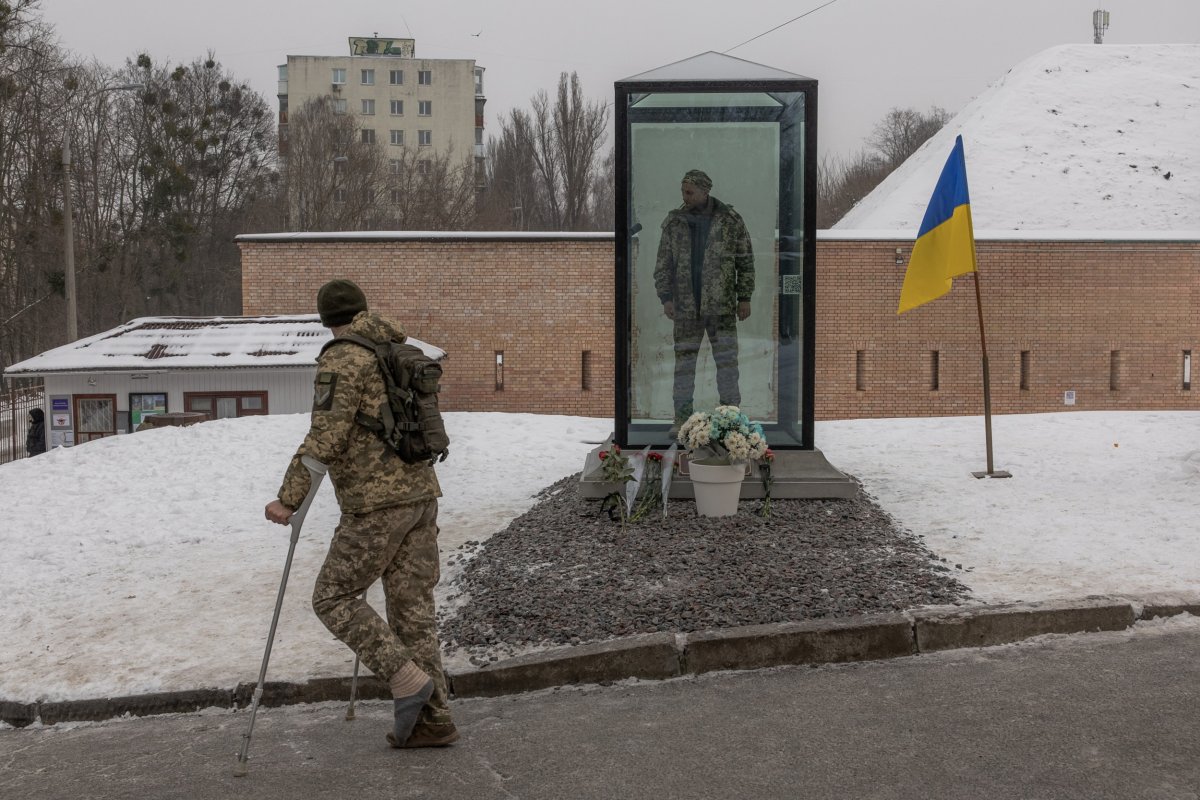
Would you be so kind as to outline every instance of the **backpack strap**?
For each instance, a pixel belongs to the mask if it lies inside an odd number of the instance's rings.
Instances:
[[[371,351],[376,357],[376,365],[383,374],[384,349],[387,343],[378,343],[364,337],[354,334],[343,334],[335,337],[323,345],[320,354],[324,353],[330,347],[343,342],[352,343]],[[373,418],[360,411],[356,413],[356,422],[362,425],[378,435],[386,435],[387,431],[395,427],[395,420],[389,403],[385,402],[380,409],[382,419]],[[386,391],[388,381],[385,374],[384,379]]]

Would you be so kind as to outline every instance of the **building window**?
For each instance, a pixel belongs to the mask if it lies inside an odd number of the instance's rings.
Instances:
[[[855,357],[855,387],[856,391],[865,391],[865,351],[861,350],[856,350]]]
[[[1023,391],[1028,391],[1030,387],[1030,351],[1026,350],[1020,352],[1019,377],[1019,389]]]
[[[375,130],[365,128],[361,130],[361,141],[365,144],[376,144]]]
[[[475,95],[483,95],[483,68],[475,67],[474,73]]]
[[[429,160],[418,160],[416,164],[418,174],[430,174],[431,170],[431,166]]]
[[[401,190],[397,189],[391,189],[390,192],[390,200],[391,204],[395,205],[399,205],[402,199],[402,195]]]
[[[1120,350],[1114,350],[1110,352],[1110,391],[1117,391],[1119,388],[1120,366]]]
[[[337,85],[344,85],[346,82],[346,70],[343,68],[332,68],[332,84]]]
[[[484,143],[484,131],[483,127],[475,127],[475,144],[482,146]]]
[[[278,81],[288,81],[288,70],[287,65],[279,65],[278,68]]]
[[[432,85],[432,74],[430,70],[418,70],[418,81],[419,85]]]
[[[404,113],[404,101],[394,99],[390,101],[390,113],[394,116],[402,116]]]
[[[268,407],[266,391],[256,392],[184,393],[184,403],[185,411],[207,413],[210,419],[218,419],[260,415],[266,415]]]
[[[163,392],[153,392],[139,393],[130,392],[129,397],[129,428],[130,432],[138,430],[148,417],[158,414],[164,414],[169,411],[167,394]]]
[[[497,350],[495,353],[495,391],[501,391],[504,389],[504,350]]]
[[[392,129],[390,132],[390,144],[396,146],[404,146],[404,131],[399,129]]]
[[[590,391],[592,386],[592,356],[591,351],[585,350],[581,352],[581,390],[586,391]]]
[[[404,81],[404,71],[399,69],[394,69],[389,71],[389,81],[390,85],[403,85]]]
[[[375,84],[375,69],[363,69],[360,71],[361,75],[361,84],[370,86]]]
[[[117,434],[116,417],[116,395],[74,395],[75,417],[75,440],[77,444]]]
[[[372,99],[361,99],[361,113],[364,115],[375,115],[375,101]]]
[[[432,146],[432,130],[418,130],[418,142],[419,146]]]
[[[343,98],[334,98],[332,101],[332,109],[335,114],[343,114],[347,113],[348,106],[347,105],[347,100]]]
[[[1191,350],[1185,350],[1181,352],[1183,356],[1182,367],[1182,389],[1186,391],[1190,391],[1191,385]]]
[[[940,351],[934,350],[930,352],[930,391],[938,391],[940,387]]]
[[[347,199],[348,195],[346,188],[336,188],[333,193],[334,202],[344,203]]]
[[[419,108],[418,110],[419,116],[431,116],[432,112],[432,101],[426,100],[421,100],[419,103]]]
[[[402,161],[398,159],[391,159],[389,162],[389,170],[391,175],[401,175],[403,171],[402,166]]]

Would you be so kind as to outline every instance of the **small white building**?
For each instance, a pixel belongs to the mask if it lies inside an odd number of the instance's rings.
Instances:
[[[43,378],[48,447],[67,446],[138,429],[148,415],[177,412],[200,412],[213,419],[258,415],[310,412],[317,356],[331,334],[316,314],[242,317],[147,317],[46,352],[6,368],[4,377]],[[411,338],[407,340],[438,360],[446,357],[443,350]]]

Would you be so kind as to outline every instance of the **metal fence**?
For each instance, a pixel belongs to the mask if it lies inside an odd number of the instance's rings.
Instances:
[[[44,407],[44,384],[38,384],[0,392],[0,465],[28,456],[25,447],[29,424],[28,412],[35,407]],[[47,418],[47,431],[50,422]]]

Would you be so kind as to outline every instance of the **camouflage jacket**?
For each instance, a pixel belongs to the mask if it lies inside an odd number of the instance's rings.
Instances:
[[[654,275],[656,292],[661,302],[673,301],[677,318],[693,318],[735,314],[738,301],[749,301],[755,286],[754,262],[750,237],[743,219],[733,208],[712,196],[713,218],[704,253],[698,302],[693,290],[691,266],[691,236],[687,208],[681,208],[670,211],[663,222]]]
[[[374,354],[358,345],[346,344],[328,347],[319,359],[310,429],[290,463],[278,494],[279,500],[290,509],[298,508],[310,488],[310,475],[299,459],[306,454],[327,465],[342,513],[362,514],[382,508],[426,501],[442,496],[434,468],[425,464],[406,464],[381,438],[355,419],[357,411],[378,419],[380,405],[386,402],[385,386]],[[355,315],[347,331],[374,341],[404,340],[404,333],[398,325],[370,311]]]

